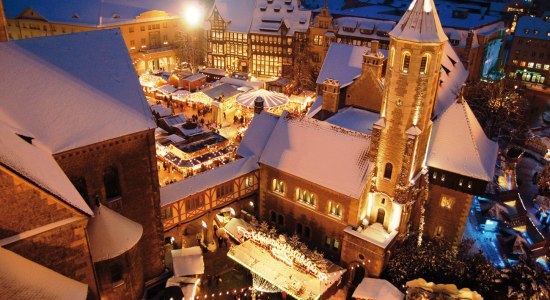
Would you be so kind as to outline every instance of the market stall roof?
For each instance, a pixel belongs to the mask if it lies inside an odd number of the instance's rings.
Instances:
[[[266,90],[264,89],[258,89],[260,90],[251,91],[242,94],[237,97],[236,100],[238,103],[247,107],[254,107],[254,103],[257,97],[261,97],[264,101],[264,108],[273,108],[281,106],[287,104],[290,98],[284,94]]]
[[[392,284],[386,280],[374,278],[364,278],[354,292],[352,297],[358,299],[381,300],[400,300],[404,299],[404,294]]]
[[[213,75],[218,76],[225,77],[227,73],[223,70],[215,68],[206,68],[204,69],[199,71],[200,73]]]
[[[156,105],[150,107],[153,112],[155,112],[161,117],[166,117],[171,115],[172,114],[172,110],[169,108],[161,104]]]
[[[176,91],[177,89],[173,87],[173,86],[169,84],[164,84],[156,89],[165,95],[169,95]]]
[[[32,143],[39,143],[52,153],[58,153],[146,130],[155,128],[156,126],[136,74],[121,33],[118,28],[20,40],[0,44],[0,68],[10,71],[0,73],[0,119],[20,132],[30,132],[35,139]]]
[[[248,87],[252,89],[258,89],[262,87],[264,83],[260,82],[255,82],[247,81],[239,79],[226,77],[222,77],[219,81],[223,83],[227,83],[235,86],[244,87]]]
[[[19,174],[27,180],[49,192],[71,206],[88,215],[93,215],[92,211],[53,157],[48,151],[33,144],[27,142],[17,135],[14,131],[7,127],[0,121],[0,164]]]
[[[159,122],[163,122],[166,126],[171,127],[183,124],[187,121],[187,119],[183,113],[182,113],[171,116],[163,117],[159,119]]]
[[[143,233],[143,227],[139,224],[123,216],[101,204],[95,211],[94,217],[90,219],[87,229],[92,259],[93,263],[106,260],[119,256],[132,248],[139,242]]]
[[[230,84],[229,84],[224,83],[217,86],[211,88],[207,90],[203,90],[203,93],[210,98],[214,100],[219,97],[221,96],[222,98],[222,102],[226,99],[241,93],[237,88]]]
[[[308,274],[304,273],[274,258],[272,253],[248,240],[239,245],[232,247],[226,255],[252,272],[257,274],[273,285],[297,299],[318,299],[334,284],[340,280],[345,270],[338,266],[333,264],[329,266],[327,274],[329,278],[325,281]]]
[[[175,276],[182,276],[197,275],[204,274],[204,262],[202,254],[202,249],[198,246],[194,246],[194,247],[179,249],[171,251],[173,264],[173,271]]]
[[[188,95],[189,97],[190,93],[190,92],[186,90],[177,90],[171,94],[174,98],[174,99],[179,100],[185,100]]]
[[[82,283],[64,276],[54,271],[21,256],[15,253],[0,247],[0,299],[49,299],[72,300],[87,299],[88,289],[87,284]]]
[[[141,85],[141,86],[152,87],[150,88],[155,88],[162,85],[166,83],[164,79],[159,76],[152,75],[152,74],[145,73],[141,75],[140,74],[139,81]]]
[[[198,102],[203,104],[210,105],[212,104],[212,98],[211,98],[202,92],[196,92],[190,94],[187,99],[194,102]]]
[[[238,232],[238,228],[241,227],[246,230],[250,229],[251,227],[247,222],[242,219],[238,218],[233,218],[224,226],[224,230],[232,237],[236,240],[240,242],[244,241],[243,240],[243,235]]]
[[[195,74],[185,78],[183,78],[183,80],[191,82],[198,80],[199,80],[206,77],[206,75],[202,73],[198,73],[196,74]]]

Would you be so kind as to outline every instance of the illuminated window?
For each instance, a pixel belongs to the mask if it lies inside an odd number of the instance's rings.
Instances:
[[[390,64],[393,68],[394,63],[395,51],[395,47],[392,47],[390,51]]]
[[[340,218],[342,217],[342,206],[338,203],[334,203],[336,202],[329,201],[329,207],[328,211],[330,215]]]
[[[430,56],[429,54],[424,54],[424,55],[421,60],[420,70],[420,74],[424,75],[427,74],[429,68]]]
[[[391,163],[386,163],[384,173],[384,179],[391,179],[393,166],[392,165]]]
[[[245,180],[245,186],[248,187],[252,187],[254,184],[254,177],[252,176],[248,176]]]
[[[440,204],[442,208],[443,207],[449,209],[451,209],[454,204],[455,200],[454,198],[446,195],[442,195]]]
[[[529,62],[527,65],[528,68],[533,68],[534,67],[534,63],[533,62]]]
[[[440,226],[437,226],[434,233],[435,237],[441,238],[442,236],[443,238],[443,227],[439,225]]]
[[[525,61],[521,61],[520,64],[520,66],[525,67],[526,66],[526,62]]]
[[[315,195],[305,190],[303,190],[299,188],[297,188],[296,191],[296,200],[305,204],[316,207],[317,203],[317,199]]]
[[[518,60],[514,60],[511,62],[515,65],[517,65],[518,64]]]
[[[442,180],[444,182],[446,178],[446,174],[442,174],[441,178],[441,182]]]
[[[331,238],[327,236],[325,242],[325,246],[330,247],[331,243],[332,245],[332,240]]]
[[[333,249],[335,250],[339,249],[340,243],[340,241],[336,239],[334,240]]]
[[[542,68],[542,64],[538,63],[536,63],[535,66],[536,69],[541,69]]]
[[[434,179],[437,179],[437,172],[434,172],[432,175],[433,180]]]
[[[410,56],[411,56],[409,52],[405,52],[404,54],[403,52],[402,67],[401,71],[405,73],[408,73],[410,64]]]
[[[273,179],[272,182],[272,191],[280,194],[284,194],[286,191],[286,186],[284,182],[280,180],[276,179]]]
[[[459,182],[459,186],[463,186],[464,181],[462,180],[464,179],[460,179]]]
[[[472,182],[470,181],[468,181],[467,186],[468,188],[472,188]]]

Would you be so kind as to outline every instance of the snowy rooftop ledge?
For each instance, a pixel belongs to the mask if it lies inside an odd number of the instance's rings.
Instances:
[[[366,228],[360,231],[356,230],[349,226],[343,230],[345,232],[356,237],[367,241],[384,249],[389,245],[392,240],[396,237],[398,232],[394,231],[387,233],[382,224],[376,223],[370,225]]]

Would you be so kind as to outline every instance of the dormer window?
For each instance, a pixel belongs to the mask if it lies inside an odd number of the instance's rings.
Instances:
[[[265,4],[261,4],[260,7],[261,12],[262,11],[266,11],[267,7],[267,5]]]
[[[281,6],[279,5],[275,5],[274,7],[274,11],[277,12],[279,12],[281,10]]]
[[[76,19],[80,18],[80,15],[79,14],[75,12],[75,13],[72,14],[72,18]]]
[[[355,28],[354,27],[344,26],[343,29],[344,31],[349,32],[354,32]]]
[[[117,19],[120,18],[120,15],[116,13],[112,15],[112,19],[113,18]]]
[[[291,6],[287,6],[287,12],[292,12],[294,10],[294,6],[290,5]]]
[[[267,3],[271,3],[269,4],[273,3],[273,0],[267,0]]]
[[[292,3],[292,0],[285,0],[284,3],[288,5]]]

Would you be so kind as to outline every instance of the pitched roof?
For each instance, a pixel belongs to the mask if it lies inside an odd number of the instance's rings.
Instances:
[[[341,109],[334,115],[325,120],[327,122],[331,124],[340,126],[344,128],[367,134],[371,134],[373,124],[380,119],[380,114],[378,113],[352,107],[347,107],[342,109]]]
[[[312,12],[308,10],[299,10],[299,1],[295,0],[272,0],[271,4],[263,0],[256,0],[256,3],[250,27],[250,32],[253,33],[277,35],[281,35],[281,30],[283,23],[288,29],[287,36],[294,36],[295,32],[306,32],[309,26]]]
[[[460,91],[468,76],[468,72],[453,48],[448,42],[445,42],[444,47],[444,51],[442,55],[441,61],[440,82],[440,86],[437,91],[437,101],[435,105],[435,115],[439,115],[443,112],[453,103],[454,103]]]
[[[214,6],[217,10],[224,21],[228,23],[226,29],[229,32],[233,32],[248,33],[252,20],[253,13],[256,2],[255,0],[215,0]]]
[[[352,131],[324,122],[305,117],[297,117],[285,112],[279,119],[264,150],[260,159],[261,163],[320,185],[342,194],[358,199],[362,194],[372,163],[366,158],[370,148],[370,136]]]
[[[413,0],[409,7],[398,23],[390,33],[390,35],[398,39],[410,41],[442,43],[448,39],[443,30],[433,0]]]
[[[260,157],[272,133],[274,128],[278,121],[279,117],[263,110],[260,114],[255,114],[245,133],[237,151],[237,154],[243,157],[249,157],[253,156]]]
[[[540,17],[524,16],[518,19],[514,36],[546,40],[550,40],[550,20]]]
[[[321,84],[328,78],[338,80],[342,88],[352,83],[354,79],[358,78],[361,74],[363,54],[369,49],[368,47],[351,45],[338,43],[331,43],[323,64],[316,81],[317,84]]]
[[[0,247],[0,285],[0,299],[68,299],[83,300],[87,298],[88,286],[85,284],[69,278],[6,249]]]
[[[59,198],[71,206],[88,215],[93,215],[92,211],[59,166],[51,154],[46,150],[28,143],[18,136],[11,129],[7,127],[0,120],[0,164],[4,165],[8,168],[19,174],[26,179]]]
[[[434,123],[428,151],[427,162],[428,166],[448,171],[469,177],[491,182],[493,178],[496,160],[498,152],[498,144],[487,138],[476,118],[467,103],[462,100],[452,104]]]
[[[47,37],[21,40],[0,44],[0,68],[10,71],[0,73],[0,118],[18,131],[28,133],[52,153],[58,153],[156,127],[119,29],[110,29]]]

